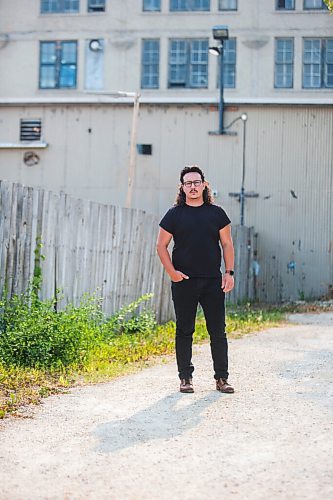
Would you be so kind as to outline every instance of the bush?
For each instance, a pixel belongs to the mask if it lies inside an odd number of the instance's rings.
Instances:
[[[155,329],[157,325],[154,313],[150,310],[143,308],[139,314],[136,314],[136,312],[143,302],[149,300],[154,294],[145,294],[137,300],[128,305],[123,307],[106,321],[102,327],[103,337],[106,340],[116,335],[130,333],[144,333]]]
[[[125,332],[145,332],[156,327],[155,317],[152,312],[144,310],[136,317],[135,312],[141,303],[152,296],[148,294],[132,304],[123,308],[110,318],[106,318],[102,312],[100,300],[95,297],[85,296],[79,306],[68,305],[63,311],[56,312],[55,307],[56,301],[40,301],[37,295],[32,289],[26,294],[20,297],[16,296],[9,300],[0,302],[0,362],[9,365],[31,367],[57,367],[61,368],[73,364],[81,365],[90,352],[105,340]]]

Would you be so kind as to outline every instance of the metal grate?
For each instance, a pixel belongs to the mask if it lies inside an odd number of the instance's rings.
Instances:
[[[20,122],[20,141],[40,141],[41,139],[41,119],[21,119]]]

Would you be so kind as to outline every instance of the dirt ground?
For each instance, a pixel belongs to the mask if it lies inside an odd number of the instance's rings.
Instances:
[[[172,356],[159,365],[109,383],[72,389],[69,394],[50,397],[34,410],[31,418],[5,420],[0,427],[0,500],[75,499],[147,499],[151,500],[292,499],[314,499],[327,500],[333,498],[333,403],[333,312],[317,314],[297,314],[290,317],[294,324],[229,341],[230,379],[236,390],[234,395],[220,394],[215,390],[208,344],[194,348],[194,394],[179,394],[175,362]]]

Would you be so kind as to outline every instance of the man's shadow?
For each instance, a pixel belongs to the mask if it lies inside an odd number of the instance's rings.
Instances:
[[[158,439],[168,439],[173,438],[198,425],[204,418],[203,413],[205,409],[222,396],[216,390],[205,394],[201,399],[192,399],[194,395],[189,395],[177,393],[169,395],[161,399],[151,406],[134,414],[130,417],[126,419],[118,419],[113,421],[98,425],[95,431],[95,433],[99,441],[96,447],[96,451],[107,453],[116,452],[139,443],[144,443]]]

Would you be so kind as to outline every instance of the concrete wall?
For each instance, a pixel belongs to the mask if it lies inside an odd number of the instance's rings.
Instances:
[[[296,11],[275,11],[275,0],[239,0],[238,11],[222,12],[217,10],[218,0],[211,0],[211,12],[169,12],[169,0],[162,0],[162,12],[143,12],[141,0],[108,0],[106,13],[87,13],[86,0],[80,2],[81,12],[77,14],[40,14],[40,2],[36,0],[13,0],[2,3],[0,22],[0,73],[5,76],[0,79],[0,97],[14,97],[62,95],[78,95],[85,90],[85,48],[87,39],[101,38],[105,41],[104,58],[104,91],[122,90],[133,91],[140,88],[141,70],[141,39],[146,38],[159,38],[161,43],[160,64],[160,89],[156,92],[161,96],[216,96],[217,57],[209,56],[209,89],[167,89],[168,54],[168,39],[176,37],[186,38],[207,37],[214,44],[211,33],[212,25],[225,24],[229,26],[230,36],[237,38],[237,65],[236,88],[224,91],[226,98],[254,97],[287,98],[313,98],[319,95],[332,98],[332,89],[302,89],[302,37],[332,37],[332,19],[326,11],[303,11],[303,0],[296,0]],[[39,71],[39,40],[78,40],[78,77],[77,90],[38,90]],[[274,37],[295,37],[295,56],[294,89],[274,89]],[[155,91],[143,91],[144,95],[156,95]]]

